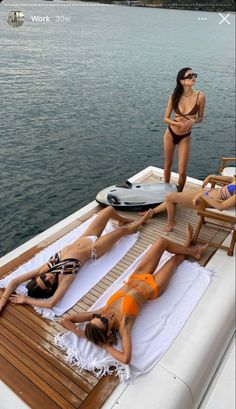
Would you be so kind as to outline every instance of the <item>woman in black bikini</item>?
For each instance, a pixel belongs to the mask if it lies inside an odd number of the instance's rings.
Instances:
[[[193,124],[202,122],[204,117],[205,97],[203,93],[192,88],[196,81],[197,74],[193,73],[192,69],[187,67],[180,70],[177,75],[177,84],[175,89],[168,102],[167,108],[165,113],[164,122],[169,125],[164,135],[164,152],[165,156],[164,171],[164,175],[165,183],[169,183],[170,179],[175,147],[178,145],[178,164],[179,182],[178,180],[179,191],[182,191],[184,187],[186,179],[186,169],[190,151],[191,129]],[[170,119],[172,111],[174,111],[174,120]]]

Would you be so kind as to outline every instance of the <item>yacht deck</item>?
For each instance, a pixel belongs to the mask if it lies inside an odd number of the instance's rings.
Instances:
[[[101,408],[118,384],[118,377],[112,375],[97,379],[95,375],[85,371],[80,372],[75,366],[70,366],[65,361],[63,352],[54,345],[54,336],[63,329],[59,321],[47,321],[38,316],[30,306],[13,305],[9,303],[0,317],[1,328],[0,339],[0,356],[1,380],[22,400],[32,409],[38,409],[44,407],[48,409],[90,409],[97,409]],[[173,233],[163,233],[163,228],[166,222],[166,215],[164,214],[150,220],[141,230],[139,239],[133,247],[119,263],[72,308],[69,313],[84,311],[90,308],[100,296],[129,266],[154,240],[163,235],[167,236],[176,242],[183,243],[186,224],[191,223],[195,229],[198,219],[196,212],[179,206],[177,210],[177,225]],[[25,262],[42,249],[90,217],[91,213],[98,212],[101,208],[94,201],[90,206],[76,213],[72,219],[68,219],[56,229],[49,229],[35,241],[31,240],[26,246],[22,246],[0,260],[0,271],[9,272]],[[129,180],[141,182],[163,182],[163,170],[150,167]],[[228,233],[217,228],[203,227],[201,237],[205,240],[222,242],[226,237]],[[200,265],[206,265],[217,249],[210,247],[200,261]],[[200,185],[200,181],[189,179],[186,186],[187,190],[197,190]],[[126,213],[135,217],[140,217],[135,213]]]

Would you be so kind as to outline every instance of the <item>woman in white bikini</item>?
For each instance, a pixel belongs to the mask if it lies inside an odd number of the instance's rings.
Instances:
[[[133,219],[122,216],[109,206],[101,211],[80,238],[64,248],[59,252],[52,256],[47,263],[32,271],[13,279],[8,285],[0,299],[0,313],[9,299],[12,303],[23,304],[28,304],[44,308],[52,308],[63,296],[85,262],[91,258],[95,259],[105,254],[118,240],[127,235],[132,234],[138,230],[152,215],[152,211],[145,212],[147,213],[137,221],[133,221]],[[105,235],[101,236],[107,223],[110,218],[116,220],[120,226],[117,229]],[[28,296],[13,294],[17,286],[27,281]]]

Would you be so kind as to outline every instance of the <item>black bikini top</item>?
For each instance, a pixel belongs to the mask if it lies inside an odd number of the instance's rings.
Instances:
[[[185,117],[191,115],[196,115],[198,113],[199,107],[198,103],[198,99],[200,92],[198,92],[196,102],[194,106],[190,112],[185,114],[184,114],[180,111],[179,106],[177,106],[175,112],[178,115],[176,116],[181,116]]]
[[[81,261],[77,259],[72,258],[68,258],[61,261],[55,265],[50,268],[47,272],[47,273],[50,272],[54,274],[55,276],[59,274],[77,274],[79,270],[81,267]]]

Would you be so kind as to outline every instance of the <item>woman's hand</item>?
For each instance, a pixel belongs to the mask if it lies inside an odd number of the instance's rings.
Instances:
[[[186,121],[182,122],[182,125],[180,129],[180,130],[184,132],[188,132],[192,127],[192,126],[195,122],[196,121],[192,118],[189,120],[184,120]]]
[[[177,120],[179,121],[174,120],[173,124],[181,130],[181,128],[189,122],[186,118],[182,117]]]
[[[199,201],[200,197],[202,197],[203,193],[204,192],[200,192],[198,193],[193,197],[192,202],[194,206],[196,206],[198,201]]]
[[[204,187],[209,183],[210,179],[215,177],[215,175],[211,175],[207,176],[205,180],[203,182],[202,187]]]
[[[24,295],[22,295],[12,294],[9,299],[12,303],[20,304],[24,304],[27,303],[27,299],[28,297]]]

